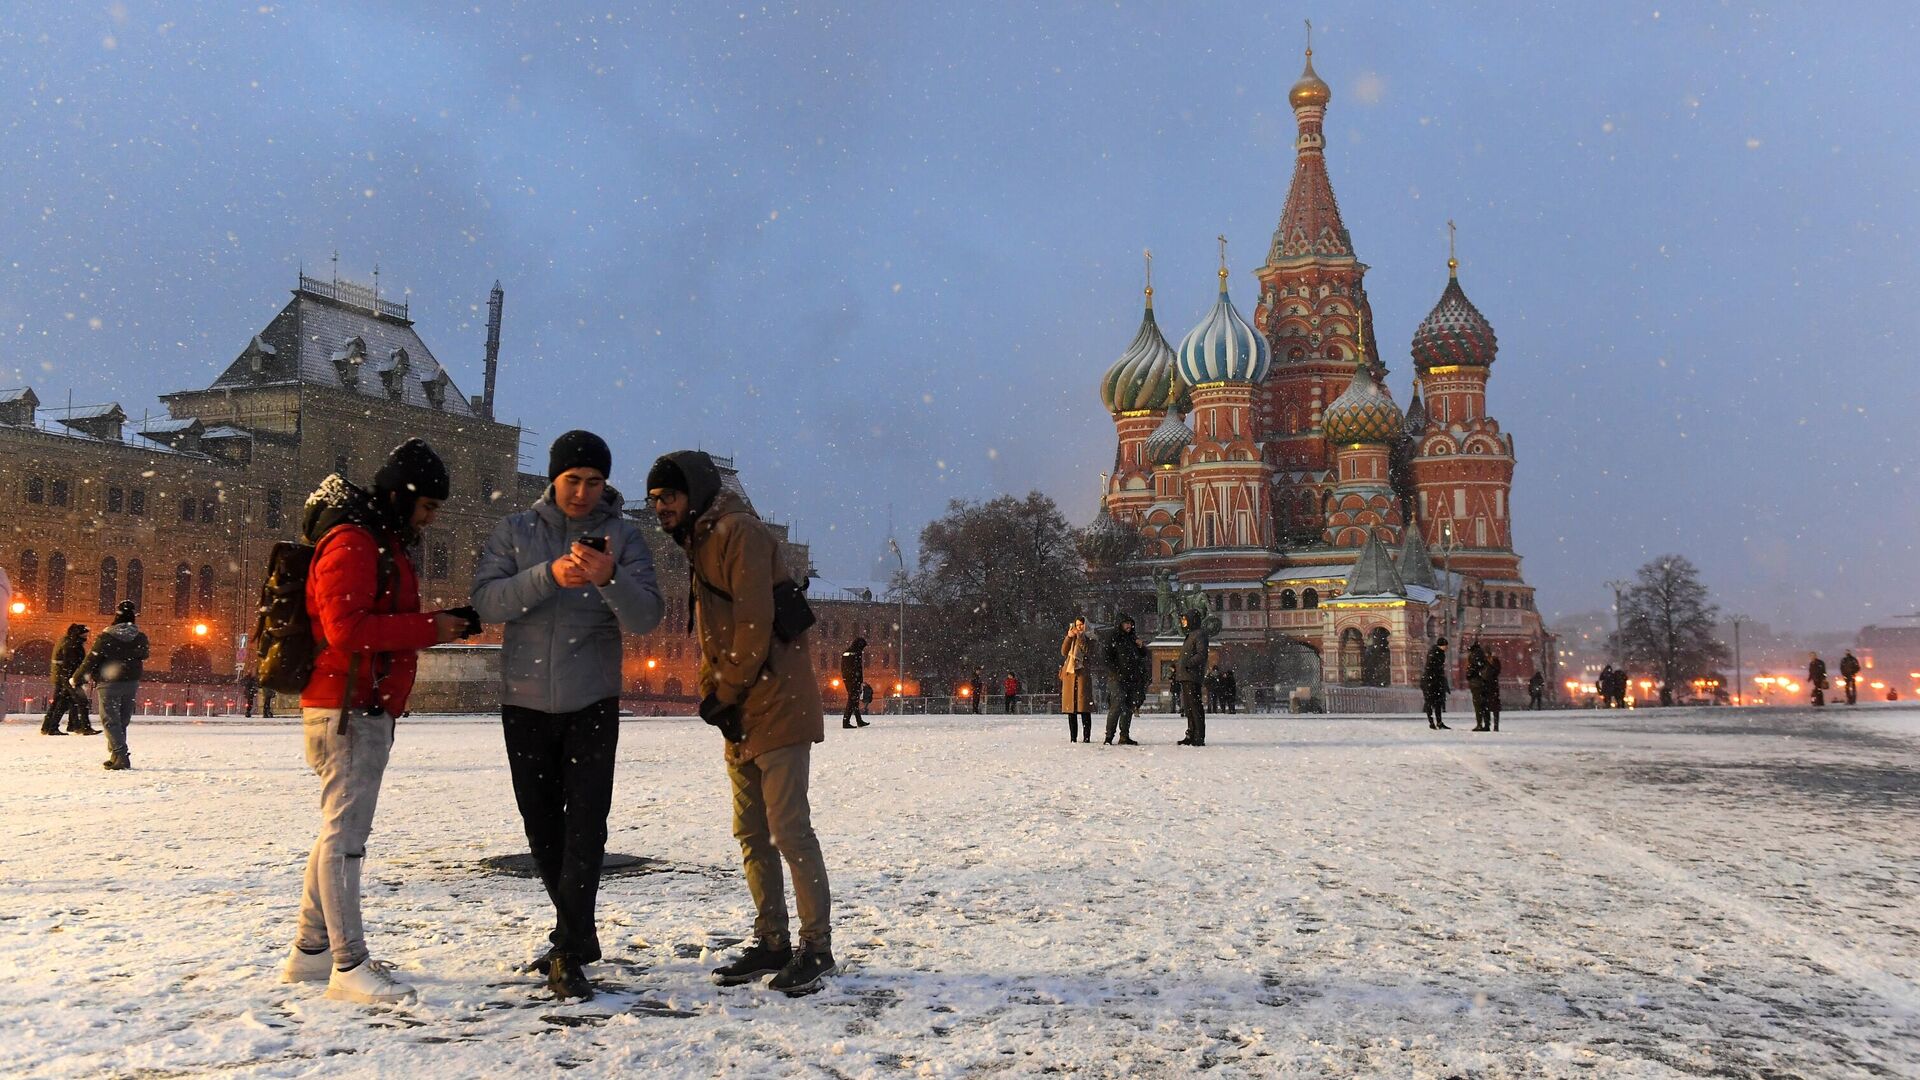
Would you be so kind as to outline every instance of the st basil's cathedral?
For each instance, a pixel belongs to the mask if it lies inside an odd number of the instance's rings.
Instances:
[[[1467,297],[1453,256],[1439,300],[1412,334],[1413,386],[1404,411],[1389,391],[1359,261],[1338,207],[1326,166],[1323,121],[1332,90],[1314,71],[1309,47],[1304,72],[1288,94],[1299,127],[1291,188],[1258,278],[1260,292],[1250,322],[1230,299],[1223,237],[1217,299],[1175,350],[1156,324],[1150,275],[1139,331],[1099,384],[1119,440],[1091,541],[1138,551],[1125,569],[1153,581],[1161,597],[1154,683],[1165,685],[1172,610],[1200,595],[1219,624],[1213,650],[1244,684],[1279,687],[1416,687],[1429,645],[1447,635],[1456,688],[1470,643],[1500,657],[1509,698],[1538,670],[1553,684],[1553,651],[1513,548],[1509,514],[1515,443],[1487,411],[1487,385],[1498,347],[1492,326]]]

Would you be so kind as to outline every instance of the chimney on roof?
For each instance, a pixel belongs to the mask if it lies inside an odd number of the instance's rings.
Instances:
[[[489,296],[489,316],[485,350],[485,365],[484,388],[480,412],[488,419],[494,418],[494,406],[504,294],[500,282],[496,279]]]

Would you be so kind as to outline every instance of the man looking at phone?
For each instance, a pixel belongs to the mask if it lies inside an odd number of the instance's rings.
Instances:
[[[550,451],[549,487],[533,507],[503,519],[488,538],[475,578],[472,600],[483,621],[503,623],[503,728],[515,795],[535,864],[556,912],[549,950],[526,969],[544,971],[557,998],[591,998],[592,989],[581,968],[602,958],[594,916],[612,795],[621,683],[621,632],[643,634],[658,625],[664,611],[648,548],[637,526],[623,516],[623,497],[606,482],[611,470],[611,451],[599,436],[576,429],[557,438]]]
[[[811,744],[824,741],[824,714],[804,632],[777,636],[776,584],[789,580],[772,533],[740,496],[722,489],[720,471],[704,451],[680,451],[658,459],[647,477],[648,496],[662,527],[688,554],[700,654],[701,716],[726,736],[724,755],[733,794],[733,834],[741,846],[746,883],[756,909],[753,942],[735,960],[712,971],[713,981],[726,987],[764,979],[767,987],[793,996],[813,991],[835,968],[830,939],[830,887],[819,842],[812,826],[808,793]],[[789,937],[789,918],[782,878],[782,861],[791,879],[800,923],[797,940]]]

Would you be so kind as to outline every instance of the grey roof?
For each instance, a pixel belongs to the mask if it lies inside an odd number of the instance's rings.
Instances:
[[[1370,534],[1347,577],[1343,597],[1376,596],[1407,596],[1406,587],[1395,568],[1386,549],[1377,536]]]
[[[360,307],[301,289],[214,382],[211,389],[235,388],[292,381],[433,409],[426,386],[438,379],[444,388],[438,410],[454,415],[473,416],[475,411],[409,321],[389,314],[377,316]],[[407,357],[407,368],[394,397],[383,374],[394,370],[400,352]],[[339,362],[359,358],[347,368],[359,371],[356,385],[347,385]]]
[[[118,403],[108,403],[108,404],[89,406],[58,410],[61,414],[57,419],[63,422],[78,420],[106,419],[117,414],[123,420],[127,415]]]
[[[29,387],[21,387],[17,388],[0,389],[0,403],[10,403],[31,398],[37,403],[39,399]]]
[[[252,434],[242,429],[228,425],[221,425],[206,430],[202,436],[202,440],[211,440],[241,438],[251,439]]]
[[[1404,536],[1396,567],[1402,582],[1407,585],[1418,585],[1430,588],[1437,588],[1439,583],[1432,562],[1431,554],[1424,541],[1418,520],[1408,522],[1404,529]]]
[[[1346,572],[1336,566],[1307,566],[1285,568],[1274,572],[1265,579],[1267,583],[1282,583],[1296,581],[1343,580]]]
[[[157,419],[147,421],[140,426],[137,433],[145,435],[166,434],[173,434],[191,430],[202,422],[193,416],[183,418]]]

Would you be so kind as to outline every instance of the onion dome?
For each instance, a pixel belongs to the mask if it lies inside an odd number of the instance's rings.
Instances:
[[[1260,383],[1271,368],[1271,350],[1266,338],[1241,316],[1230,300],[1223,251],[1223,265],[1219,271],[1220,291],[1216,303],[1205,319],[1187,334],[1179,350],[1178,373],[1189,386],[1223,382]]]
[[[1414,332],[1411,353],[1418,371],[1424,371],[1430,367],[1458,365],[1489,366],[1495,359],[1497,344],[1492,326],[1467,298],[1457,279],[1457,259],[1449,257],[1449,281],[1439,301]]]
[[[1312,51],[1310,47],[1306,51],[1305,68],[1302,75],[1289,91],[1289,100],[1292,107],[1296,110],[1309,106],[1325,107],[1330,102],[1331,92],[1330,87],[1314,71],[1311,61]]]
[[[1323,413],[1323,429],[1327,438],[1336,444],[1371,443],[1385,444],[1394,442],[1402,432],[1406,418],[1384,389],[1374,379],[1364,354],[1356,363],[1354,376],[1347,388]]]
[[[1122,355],[1106,372],[1100,386],[1101,399],[1110,413],[1146,410],[1166,410],[1185,398],[1184,390],[1176,370],[1177,357],[1157,326],[1152,305],[1152,286],[1147,285],[1146,304],[1141,324],[1132,341]]]
[[[1140,539],[1137,531],[1114,518],[1110,512],[1105,498],[1102,498],[1100,511],[1092,523],[1080,535],[1079,550],[1085,560],[1096,567],[1112,568],[1136,552]]]
[[[1169,413],[1160,426],[1147,437],[1142,446],[1142,455],[1147,464],[1157,467],[1178,466],[1183,451],[1194,442],[1193,430],[1174,413]]]

